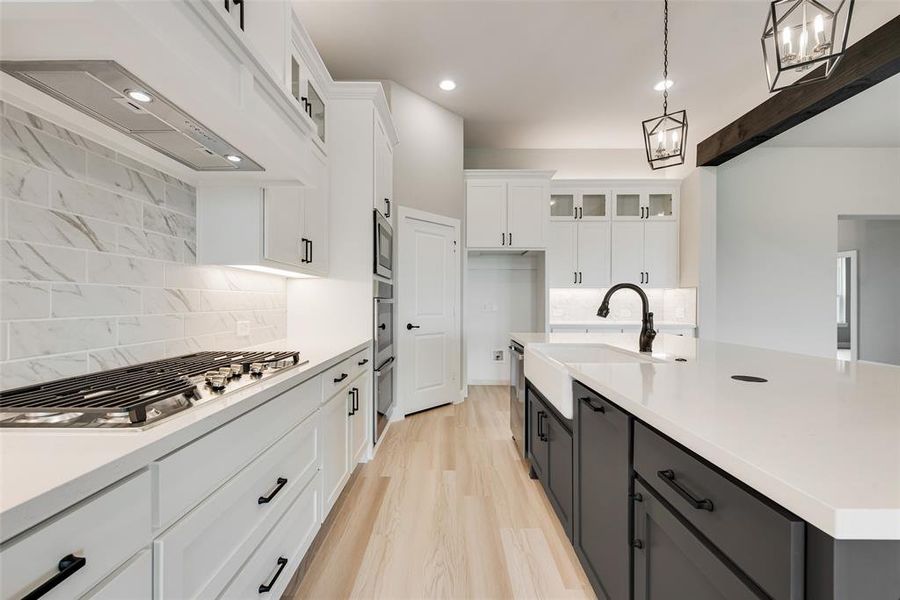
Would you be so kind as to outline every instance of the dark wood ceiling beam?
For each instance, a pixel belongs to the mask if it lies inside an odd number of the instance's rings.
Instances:
[[[900,72],[900,15],[849,47],[829,79],[781,91],[698,144],[697,149],[697,166],[718,166],[810,118]]]

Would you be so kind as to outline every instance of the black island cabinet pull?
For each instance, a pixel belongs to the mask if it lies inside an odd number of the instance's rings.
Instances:
[[[23,600],[35,600],[45,595],[69,577],[86,565],[86,558],[74,556],[73,554],[68,554],[59,561],[57,573],[23,597]]]
[[[537,426],[538,430],[537,434],[539,439],[542,441],[548,441],[545,433],[543,432],[542,427],[543,420],[546,415],[545,411],[538,411],[537,416]]]
[[[662,480],[691,505],[694,509],[712,512],[714,508],[712,501],[708,499],[698,499],[680,484],[676,482],[674,470],[669,469],[657,471],[658,477]]]
[[[271,493],[267,496],[260,496],[258,499],[258,504],[263,504],[268,503],[273,500],[276,495],[281,491],[288,481],[286,478],[280,477],[276,479],[276,486]]]
[[[592,411],[597,412],[604,413],[607,411],[603,405],[596,405],[590,397],[583,397],[582,400]]]
[[[258,593],[262,594],[270,591],[273,587],[279,577],[284,569],[289,559],[280,556],[277,560],[278,568],[271,580],[266,584],[261,584],[258,589]]]
[[[348,373],[342,373],[340,377],[336,378],[333,379],[334,383],[339,383],[343,381],[348,377]]]

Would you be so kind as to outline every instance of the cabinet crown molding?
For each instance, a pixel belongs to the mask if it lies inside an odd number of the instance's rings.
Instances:
[[[331,98],[338,100],[368,100],[373,103],[392,146],[398,145],[399,141],[383,85],[380,81],[363,81],[359,82],[337,81],[331,86]]]
[[[481,179],[551,179],[556,172],[555,170],[534,170],[522,169],[508,170],[486,169],[465,169],[464,174],[466,180]]]

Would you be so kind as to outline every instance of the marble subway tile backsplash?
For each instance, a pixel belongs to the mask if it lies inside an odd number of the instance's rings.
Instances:
[[[12,105],[0,102],[0,298],[0,388],[4,389],[201,350],[284,346],[286,327],[285,279],[277,276],[234,269],[196,265],[196,193],[192,185]],[[238,322],[249,322],[250,336],[236,336]]]
[[[641,301],[637,294],[629,290],[621,290],[614,295],[610,302],[610,316],[605,320],[595,314],[608,288],[595,288],[591,289],[549,289],[549,324],[563,325],[568,323],[587,324],[596,323],[600,325],[615,322],[625,323],[640,322],[642,313]],[[689,326],[696,324],[696,288],[679,288],[677,289],[645,289],[656,323],[683,324]]]

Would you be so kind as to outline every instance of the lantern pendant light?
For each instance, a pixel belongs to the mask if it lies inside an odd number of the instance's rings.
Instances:
[[[774,0],[771,5],[761,40],[768,84],[771,92],[827,79],[836,67],[846,48],[847,38],[854,0]]]
[[[668,86],[663,84],[663,115],[642,122],[643,133],[647,159],[653,170],[680,165],[684,163],[688,124],[685,110],[668,113]],[[668,81],[668,0],[664,0],[664,29],[663,82]]]

